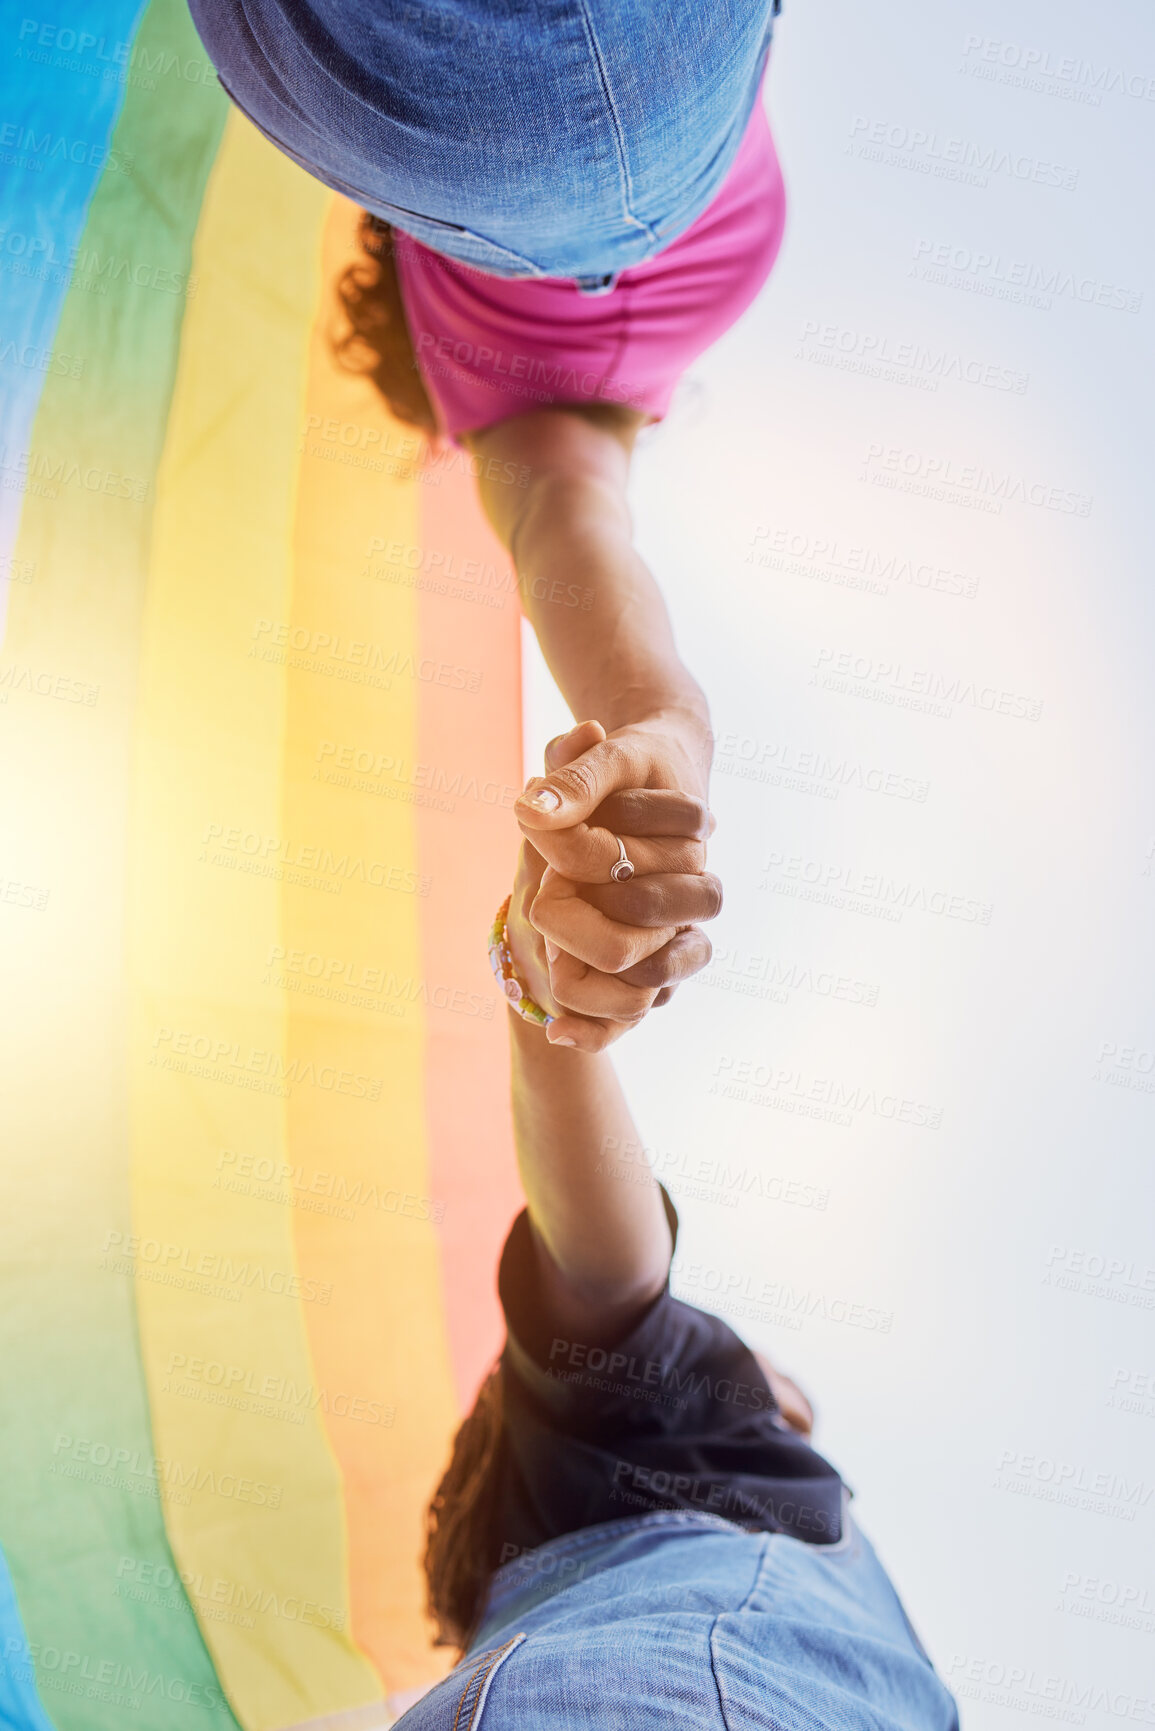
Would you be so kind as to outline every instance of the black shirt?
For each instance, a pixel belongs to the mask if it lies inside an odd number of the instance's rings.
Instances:
[[[584,1527],[659,1510],[690,1509],[712,1513],[748,1529],[786,1533],[813,1544],[832,1544],[841,1538],[842,1483],[838,1475],[783,1419],[762,1371],[750,1350],[723,1320],[672,1297],[667,1287],[625,1337],[608,1346],[564,1339],[553,1327],[538,1289],[536,1251],[524,1209],[511,1226],[501,1259],[498,1286],[509,1336],[501,1360],[505,1442],[495,1533],[499,1561]],[[675,1243],[678,1215],[663,1186],[662,1194]]]

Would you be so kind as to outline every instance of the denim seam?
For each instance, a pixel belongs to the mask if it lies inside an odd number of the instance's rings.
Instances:
[[[765,1577],[769,1571],[772,1552],[770,1540],[773,1535],[766,1535],[763,1540],[762,1553],[755,1571],[749,1590],[740,1605],[735,1608],[738,1613],[747,1609],[762,1585]]]
[[[458,258],[457,263],[503,280],[529,280],[544,277],[545,271],[533,261],[472,229],[396,205],[384,199],[377,199],[377,203],[383,207],[427,224],[435,230],[443,229],[456,236],[479,242],[524,268],[521,277],[500,277],[496,271],[486,272],[485,266]],[[410,238],[434,252],[439,251],[432,243],[421,241],[419,236],[410,234]],[[362,203],[362,196],[351,188],[346,191],[346,196],[358,203]],[[439,255],[453,257],[452,253]],[[402,227],[400,222],[393,226]]]
[[[722,1724],[726,1731],[730,1731],[730,1720],[727,1712],[720,1678],[718,1674],[716,1662],[715,1633],[721,1618],[720,1613],[711,1624],[708,1640],[708,1647],[711,1675],[715,1688]]]
[[[624,133],[613,95],[602,51],[594,27],[587,0],[579,0],[583,23],[589,44],[595,60],[602,89],[612,123],[623,196],[623,216],[646,234],[655,243],[659,238],[651,225],[636,215],[632,207],[633,189],[625,147]]]
[[[526,1638],[525,1633],[520,1633],[492,1652],[484,1655],[471,1676],[459,1701],[453,1724],[453,1731],[470,1731],[479,1721],[495,1672],[504,1661]],[[461,1711],[476,1684],[478,1688],[466,1725],[460,1726]]]
[[[771,1723],[770,1715],[775,1707],[779,1708],[781,1716],[773,1718],[773,1725],[781,1727],[781,1731],[824,1731],[832,1722],[824,1717],[820,1723],[793,1694],[788,1698],[771,1675],[763,1675],[760,1684],[761,1696],[758,1705],[768,1716],[762,1723]],[[723,1724],[727,1731],[732,1731],[731,1722],[726,1710],[725,1699],[717,1669],[715,1639],[720,1624],[736,1612],[719,1613],[712,1624],[709,1639],[711,1671],[718,1695]],[[882,1721],[872,1713],[870,1723],[882,1725]],[[839,1697],[845,1696],[842,1687],[838,1684]],[[859,1698],[855,1696],[855,1703],[861,1705]],[[806,1717],[800,1717],[800,1706]]]
[[[773,1535],[763,1535],[762,1553],[754,1573],[749,1589],[740,1604],[734,1608],[734,1613],[740,1613],[747,1608],[761,1585],[770,1561],[771,1549],[770,1540]],[[711,1672],[718,1697],[719,1708],[726,1731],[730,1731],[730,1722],[716,1665],[715,1635],[723,1615],[732,1613],[720,1613],[711,1624],[708,1640]]]

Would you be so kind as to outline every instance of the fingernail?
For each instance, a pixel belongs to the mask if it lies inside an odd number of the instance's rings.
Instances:
[[[571,1038],[567,1036],[561,1036],[550,1041],[551,1045],[561,1047],[575,1047],[575,1041]]]
[[[547,939],[545,942],[545,947],[548,959],[551,963],[555,961],[560,953],[560,950],[558,945]]]
[[[518,803],[544,813],[550,813],[559,810],[562,803],[560,795],[553,788],[545,787],[533,793],[522,793],[518,799]]]

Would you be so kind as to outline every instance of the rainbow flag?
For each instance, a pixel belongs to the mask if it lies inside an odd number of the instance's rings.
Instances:
[[[508,563],[482,523],[464,454],[423,452],[365,382],[334,363],[335,281],[355,252],[356,209],[304,175],[228,105],[180,0],[101,0],[100,9],[29,0],[4,28],[0,357],[4,377],[0,557],[6,608],[0,660],[0,927],[4,950],[3,1469],[0,1481],[0,1722],[19,1731],[387,1726],[407,1695],[445,1672],[423,1614],[422,1521],[454,1427],[500,1344],[495,1258],[516,1204],[504,1010],[488,968],[484,937],[516,861],[511,802],[521,782],[520,608]]]

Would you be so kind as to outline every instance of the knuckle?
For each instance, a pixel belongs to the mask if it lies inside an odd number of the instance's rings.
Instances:
[[[615,779],[627,775],[633,766],[633,754],[623,741],[610,738],[606,740],[599,749],[603,760]]]
[[[628,983],[639,988],[651,989],[664,987],[668,980],[668,970],[660,958],[656,957],[648,959],[629,971]]]
[[[595,767],[583,758],[574,763],[552,772],[551,780],[560,786],[563,792],[573,798],[580,800],[587,800],[596,792],[597,784]]]
[[[704,833],[708,830],[710,819],[710,812],[705,801],[694,796],[687,796],[687,812],[688,822],[694,834]]]
[[[544,936],[550,936],[551,914],[552,910],[547,899],[539,895],[528,906],[525,911],[526,920],[533,930]]]
[[[635,922],[640,925],[664,923],[666,896],[663,887],[649,878],[643,877],[630,882],[627,894],[628,905]]]
[[[653,990],[641,990],[634,988],[626,1001],[617,1004],[612,1013],[612,1020],[618,1027],[632,1027],[638,1025],[644,1019],[652,1005],[655,994]]]
[[[705,903],[708,910],[700,917],[709,918],[714,918],[721,912],[723,904],[723,889],[720,881],[714,874],[704,873],[702,880]]]
[[[687,971],[694,972],[699,971],[711,961],[713,953],[712,943],[704,933],[695,932],[691,941],[686,942],[685,951],[687,959]]]
[[[605,944],[605,966],[603,971],[613,974],[619,974],[629,968],[635,959],[633,940],[627,935],[619,936],[615,934],[607,938]]]
[[[546,854],[550,865],[558,875],[566,878],[571,882],[598,882],[605,876],[599,857],[599,851],[589,831],[582,826],[576,826],[572,829],[552,832],[543,842],[543,850]],[[554,899],[559,901],[565,898],[555,890]]]
[[[554,832],[555,850],[559,871],[572,881],[584,881],[599,882],[605,877],[605,873],[598,846],[590,831],[583,826],[570,832]]]
[[[680,971],[676,942],[667,945],[640,961],[623,976],[632,987],[648,990],[660,989],[680,976]]]

